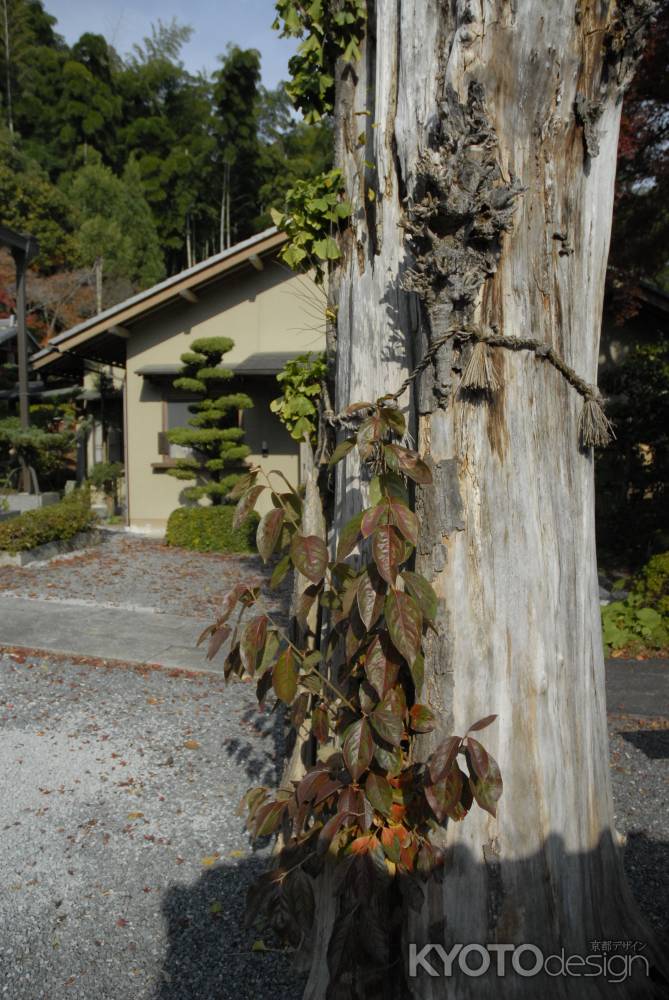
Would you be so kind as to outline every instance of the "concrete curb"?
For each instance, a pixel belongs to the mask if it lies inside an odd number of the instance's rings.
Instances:
[[[32,549],[11,554],[6,550],[0,550],[0,566],[10,565],[22,567],[35,562],[45,562],[66,554],[79,551],[106,541],[106,535],[101,531],[97,529],[92,531],[78,533],[68,540],[50,542]]]

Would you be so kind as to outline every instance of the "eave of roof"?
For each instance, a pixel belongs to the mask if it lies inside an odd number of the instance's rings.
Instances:
[[[53,338],[45,348],[32,357],[31,364],[37,370],[53,362],[57,356],[109,331],[114,327],[120,327],[137,320],[150,311],[194,288],[198,288],[250,259],[278,248],[286,239],[285,234],[272,227],[213,256],[149,288],[98,314]]]
[[[278,374],[287,362],[297,359],[303,352],[258,352],[251,355],[239,362],[229,362],[223,361],[222,365],[237,375],[261,376]],[[182,365],[178,363],[147,364],[135,370],[135,374],[150,379],[176,378],[182,370]]]

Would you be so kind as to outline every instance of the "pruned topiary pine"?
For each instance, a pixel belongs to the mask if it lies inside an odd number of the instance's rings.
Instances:
[[[221,358],[233,348],[234,342],[228,337],[210,337],[194,340],[191,350],[181,355],[182,368],[180,376],[173,381],[174,388],[203,397],[188,406],[192,415],[187,425],[168,431],[168,440],[175,445],[190,449],[190,455],[176,459],[176,465],[168,470],[169,474],[181,480],[194,480],[196,484],[184,489],[184,498],[191,501],[207,498],[214,504],[221,504],[232,487],[238,480],[250,450],[243,442],[244,432],[239,423],[239,411],[250,408],[253,404],[251,398],[243,393],[224,394],[225,383],[233,377],[233,372],[221,366]]]

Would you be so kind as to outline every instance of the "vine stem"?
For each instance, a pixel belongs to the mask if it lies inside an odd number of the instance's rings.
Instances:
[[[328,685],[331,689],[342,701],[346,705],[355,713],[357,710],[351,701],[345,696],[341,690],[323,674],[315,668],[310,666],[305,671],[307,675],[312,674],[318,676],[324,683]],[[303,666],[307,654],[303,653],[288,637],[283,630],[270,615],[266,613],[267,618],[275,628],[276,631],[293,650],[302,661]]]

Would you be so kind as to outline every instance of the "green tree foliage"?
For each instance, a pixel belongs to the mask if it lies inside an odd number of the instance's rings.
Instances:
[[[34,236],[39,240],[40,254],[37,264],[46,272],[67,265],[73,258],[75,246],[74,231],[76,226],[75,215],[71,202],[51,181],[39,164],[25,154],[6,129],[1,129],[0,134],[0,212],[3,224]]]
[[[256,50],[230,45],[214,74],[190,74],[183,66],[180,53],[192,30],[174,21],[158,24],[122,58],[99,33],[87,32],[71,47],[64,42],[41,0],[7,0],[9,59],[0,45],[0,117],[8,138],[2,140],[0,198],[3,220],[42,237],[45,250],[38,264],[44,275],[55,268],[73,270],[103,256],[108,265],[129,254],[122,278],[105,288],[105,305],[112,304],[112,294],[124,294],[153,282],[163,271],[172,274],[271,224],[270,208],[284,209],[288,191],[296,181],[325,172],[331,165],[331,131],[326,120],[316,129],[296,120],[284,85],[270,92],[260,85],[260,57]],[[130,249],[119,228],[118,211],[92,214],[75,202],[82,169],[95,168],[99,190],[119,187],[109,178],[129,186],[140,231]],[[50,200],[54,209],[51,221],[43,207]],[[149,226],[143,197],[153,222]]]
[[[658,13],[640,64],[624,103],[619,147],[614,220],[610,261],[616,279],[618,298],[625,301],[639,276],[649,278],[669,289],[669,262],[667,250],[669,242],[669,75],[666,70],[667,54],[669,46],[669,0],[660,0]]]
[[[178,458],[175,467],[168,470],[169,474],[181,480],[195,481],[195,485],[183,490],[184,500],[195,501],[206,498],[214,505],[221,504],[240,477],[240,471],[250,450],[243,442],[244,432],[239,425],[238,413],[253,406],[252,400],[244,393],[225,394],[225,385],[233,377],[233,373],[221,365],[221,359],[234,347],[234,342],[227,337],[198,338],[191,344],[191,350],[181,356],[182,366],[181,375],[173,382],[175,389],[199,398],[188,407],[192,415],[186,427],[174,428],[168,432],[169,442],[191,450],[190,456]]]
[[[91,268],[99,261],[110,276],[127,278],[133,285],[145,287],[158,281],[164,276],[164,267],[158,235],[151,211],[143,193],[138,164],[133,158],[129,160],[122,178],[118,177],[96,157],[97,162],[88,163],[74,174],[68,186],[70,201],[76,208],[79,223],[75,237],[77,263]]]
[[[248,236],[254,231],[254,218],[258,214],[257,192],[260,181],[260,144],[258,134],[258,90],[260,82],[260,53],[253,49],[243,50],[236,46],[230,46],[220,68],[214,75],[213,93],[214,109],[214,127],[217,140],[216,162],[220,172],[221,207],[220,250]]]
[[[605,561],[641,564],[653,550],[666,549],[669,539],[666,514],[669,478],[669,344],[665,338],[653,343],[635,347],[620,364],[610,367],[600,378],[602,388],[609,398],[608,410],[615,424],[616,439],[599,454],[597,468],[598,542]]]

